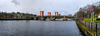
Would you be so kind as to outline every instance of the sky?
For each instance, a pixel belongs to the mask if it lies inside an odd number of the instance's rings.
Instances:
[[[39,15],[40,13],[40,11],[44,11],[44,15],[47,15],[47,12],[51,12],[51,15],[54,15],[55,12],[57,12],[62,15],[67,15],[72,14],[73,15],[82,7],[87,6],[85,5],[90,5],[94,3],[99,2],[100,0],[0,0],[0,11],[8,12],[9,13],[14,12],[18,12],[27,13]]]

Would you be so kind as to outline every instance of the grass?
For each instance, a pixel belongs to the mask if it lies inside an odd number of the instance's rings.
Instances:
[[[91,18],[85,18],[84,21],[89,22],[91,22]],[[94,20],[94,22],[100,23],[100,21],[98,19],[97,21],[95,17]]]

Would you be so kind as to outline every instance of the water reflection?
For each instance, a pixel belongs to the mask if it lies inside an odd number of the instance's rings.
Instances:
[[[81,35],[75,21],[41,21],[27,20],[23,20],[17,21],[19,20],[15,21],[17,20],[13,20],[11,21],[0,21],[0,36],[81,36]]]

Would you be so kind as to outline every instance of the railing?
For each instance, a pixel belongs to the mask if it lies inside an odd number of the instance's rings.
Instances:
[[[95,22],[96,23],[90,22],[89,22],[77,20],[80,24],[87,28],[87,30],[91,32],[92,36],[100,36],[100,24]]]
[[[87,27],[84,26],[87,26],[82,23],[80,22],[82,21],[76,20],[76,22],[80,30],[83,34],[85,36],[94,36],[94,34],[90,31],[89,30]]]
[[[100,36],[100,24],[99,23],[95,23],[91,22],[82,21],[80,22],[84,24],[81,25],[84,25],[87,29],[88,27],[89,31],[93,32],[95,36]]]

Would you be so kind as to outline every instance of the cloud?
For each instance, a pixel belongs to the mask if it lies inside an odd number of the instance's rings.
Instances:
[[[20,5],[20,3],[16,0],[14,0],[10,1],[16,5]]]
[[[94,2],[94,3],[98,1],[100,1],[100,0],[94,0],[90,1],[92,0],[9,0],[11,1],[3,0],[2,1],[0,0],[0,7],[1,7],[0,10],[5,9],[2,11],[16,11],[14,12],[19,11],[20,11],[24,13],[26,12],[39,15],[39,14],[41,10],[45,12],[45,15],[47,15],[47,12],[51,12],[53,16],[54,14],[54,12],[57,11],[62,15],[63,13],[63,15],[74,14],[81,8],[79,7],[83,7],[87,5],[88,4],[92,4],[92,1],[95,1]],[[16,6],[17,5],[19,6]]]

